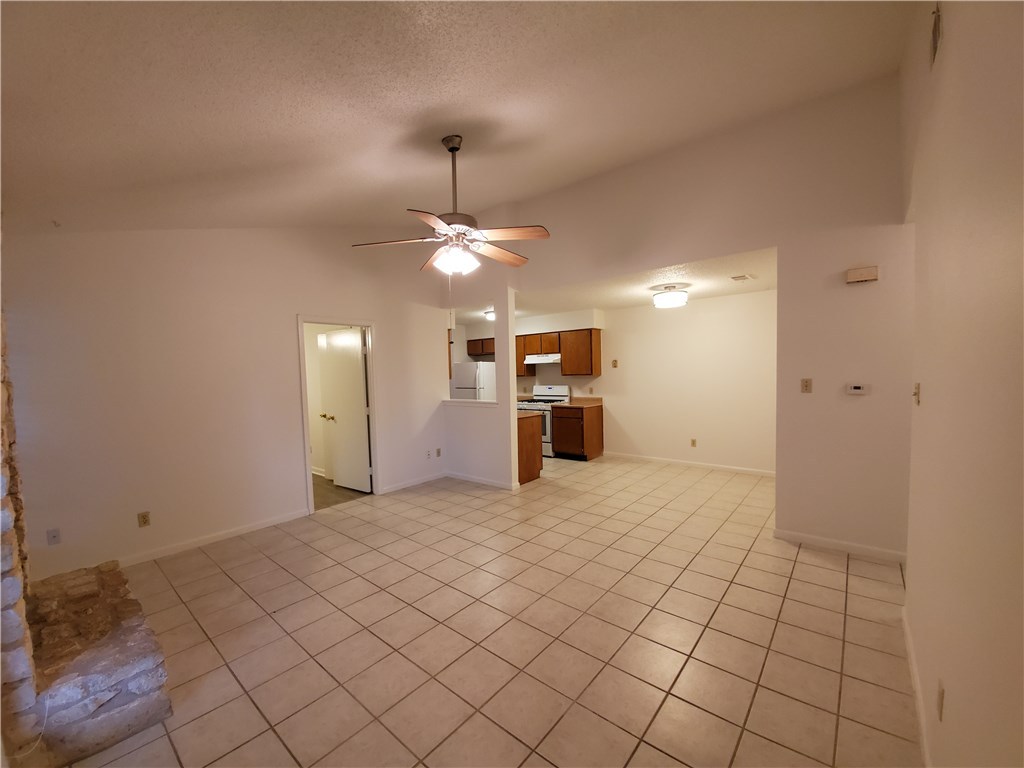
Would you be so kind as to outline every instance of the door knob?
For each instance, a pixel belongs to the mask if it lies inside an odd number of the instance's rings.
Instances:
[[[327,419],[327,413],[325,412],[319,414],[319,417],[323,419]]]
[[[331,421],[335,421],[336,419],[334,415],[328,415],[330,416],[326,416],[326,420]]]

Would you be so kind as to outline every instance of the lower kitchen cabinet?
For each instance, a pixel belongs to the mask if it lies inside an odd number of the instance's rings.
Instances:
[[[556,456],[560,455],[580,458],[590,460],[603,455],[603,406],[575,407],[571,406],[556,406],[552,408],[552,450]]]
[[[518,480],[521,485],[536,479],[540,476],[543,461],[542,448],[542,414],[538,411],[519,411],[517,415],[518,429]]]

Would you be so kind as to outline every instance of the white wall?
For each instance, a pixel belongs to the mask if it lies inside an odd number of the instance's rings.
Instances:
[[[517,318],[515,331],[516,335],[525,335],[558,331],[605,327],[605,316],[603,310],[593,309],[585,309],[551,314],[535,315]]]
[[[496,317],[493,326],[495,341],[496,385],[496,402],[448,400],[444,403],[445,437],[443,456],[445,473],[451,476],[512,489],[518,485],[516,440],[514,394],[514,343],[512,335],[512,320],[515,304],[514,291],[505,287],[494,302]],[[492,279],[500,280],[500,273],[492,272]]]
[[[12,378],[15,382],[19,461],[28,513],[34,578],[119,556],[129,561],[209,537],[307,512],[297,322],[298,314],[373,325],[377,488],[387,490],[439,473],[421,451],[442,443],[443,425],[438,403],[446,396],[445,312],[420,300],[424,285],[413,268],[381,274],[371,261],[338,254],[340,245],[354,240],[346,233],[235,230],[51,235],[5,238],[3,290]],[[47,547],[44,532],[60,527],[63,544]],[[136,526],[136,512],[151,511],[153,524],[143,530]]]
[[[679,309],[661,310],[648,306],[606,311],[602,376],[593,380],[596,395],[604,397],[605,452],[666,459],[769,473],[775,469],[776,290],[696,300]],[[697,438],[697,448],[690,448],[690,438]],[[620,361],[617,369],[611,366],[612,359]]]
[[[1024,765],[1022,740],[1024,635],[1022,575],[1024,429],[1022,415],[1022,302],[1022,207],[1022,91],[1024,17],[1020,3],[943,3],[943,41],[933,69],[927,64],[931,6],[919,7],[904,62],[905,128],[910,216],[916,227],[916,315],[914,379],[922,384],[922,406],[913,409],[906,619],[917,672],[926,746],[933,765]],[[935,704],[940,679],[946,689],[944,721],[938,722]]]
[[[778,252],[779,303],[777,535],[899,560],[905,553],[912,379],[910,373],[913,284],[912,231],[907,227],[880,227],[811,234],[790,240]],[[872,283],[845,284],[846,269],[877,264],[881,279]],[[866,396],[849,396],[844,390],[849,382],[869,386]],[[800,379],[813,378],[813,393],[800,393]]]

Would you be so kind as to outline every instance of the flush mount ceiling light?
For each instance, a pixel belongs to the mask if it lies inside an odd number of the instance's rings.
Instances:
[[[655,308],[672,308],[684,306],[688,303],[688,294],[686,290],[683,290],[681,284],[665,284],[654,286],[650,289],[655,292],[653,296],[653,303]]]
[[[494,321],[496,317],[495,310],[492,308],[487,308],[483,313],[484,317],[489,321]]]
[[[432,265],[449,275],[457,273],[465,275],[477,268],[480,263],[473,254],[478,254],[510,266],[518,267],[528,262],[525,257],[493,244],[493,241],[543,239],[550,237],[547,229],[540,225],[510,227],[491,229],[479,229],[475,217],[457,211],[457,191],[456,154],[461,147],[462,137],[458,135],[450,135],[442,138],[442,145],[451,153],[452,176],[452,212],[438,215],[423,211],[409,209],[407,210],[434,230],[434,237],[357,244],[352,247],[401,244],[406,243],[431,242],[443,244],[421,268],[421,272]]]

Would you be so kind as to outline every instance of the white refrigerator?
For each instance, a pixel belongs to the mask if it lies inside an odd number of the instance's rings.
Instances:
[[[450,381],[450,399],[456,399],[496,401],[496,364],[492,362],[452,363],[452,377]]]

